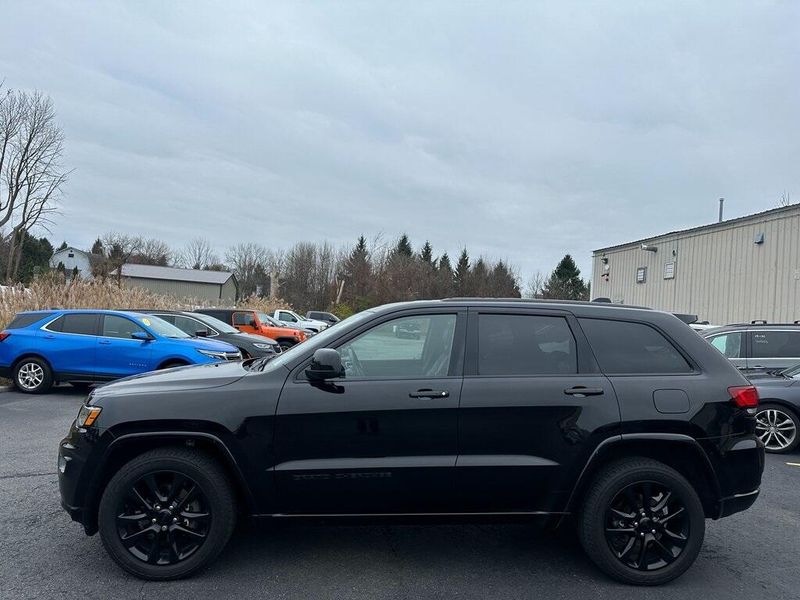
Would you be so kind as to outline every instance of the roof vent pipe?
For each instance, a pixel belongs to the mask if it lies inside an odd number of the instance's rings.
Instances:
[[[723,214],[724,198],[719,198],[719,211],[718,222],[722,222],[723,220]]]

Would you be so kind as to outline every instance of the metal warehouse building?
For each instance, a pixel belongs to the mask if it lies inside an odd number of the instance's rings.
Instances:
[[[207,300],[229,304],[233,304],[237,298],[237,283],[233,273],[228,272],[175,268],[135,264],[124,264],[122,268],[122,284],[127,287],[139,287],[148,289],[155,293],[190,299]],[[116,276],[116,270],[109,275]]]
[[[645,306],[672,312],[697,314],[699,319],[718,324],[764,319],[770,322],[792,322],[800,318],[800,203],[743,217],[596,250],[593,254],[592,298],[607,297],[613,302]]]

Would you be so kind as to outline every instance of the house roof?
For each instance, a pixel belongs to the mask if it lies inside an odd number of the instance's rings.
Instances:
[[[629,246],[635,246],[651,240],[678,235],[693,234],[708,230],[721,229],[728,227],[737,225],[750,220],[756,220],[783,216],[783,213],[790,213],[800,211],[800,203],[796,203],[787,206],[783,206],[744,216],[713,223],[651,236],[633,241],[605,247],[594,250],[593,254],[617,249]]]
[[[233,273],[229,272],[177,268],[137,264],[126,264],[122,266],[122,276],[127,277],[179,281],[223,285],[233,277]],[[116,275],[116,269],[110,275]]]

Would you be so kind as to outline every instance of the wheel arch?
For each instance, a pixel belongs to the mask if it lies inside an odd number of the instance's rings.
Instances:
[[[45,362],[53,373],[54,376],[55,374],[52,363],[42,354],[35,351],[29,351],[22,353],[17,357],[16,357],[11,364],[12,374],[18,364],[23,360],[27,358],[36,358]]]
[[[98,523],[98,511],[101,496],[112,476],[123,465],[144,452],[164,447],[177,446],[194,448],[215,460],[220,464],[232,482],[238,505],[248,513],[255,513],[255,501],[238,462],[226,444],[217,436],[208,432],[194,431],[167,431],[163,432],[143,432],[124,434],[114,439],[105,450],[103,457],[90,482],[85,501],[85,506],[82,521],[87,534],[97,533]]]
[[[782,398],[772,397],[766,397],[764,398],[759,398],[759,410],[763,405],[770,404],[775,404],[779,405],[784,408],[788,409],[800,420],[800,407]]]
[[[193,363],[188,360],[184,357],[178,356],[171,356],[161,360],[156,367],[156,371],[162,369],[170,365],[177,366],[187,366],[195,363]]]
[[[699,495],[706,517],[716,519],[719,515],[719,502],[721,494],[716,474],[705,452],[696,440],[688,436],[680,434],[644,434],[625,434],[612,438],[608,438],[597,447],[585,466],[574,486],[568,501],[567,511],[572,512],[577,510],[590,484],[601,470],[606,466],[623,458],[640,457],[653,459],[672,467],[687,479]]]

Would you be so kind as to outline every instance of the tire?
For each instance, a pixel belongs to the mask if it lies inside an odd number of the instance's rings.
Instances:
[[[53,378],[52,371],[48,363],[42,359],[35,357],[28,357],[22,359],[15,365],[13,373],[13,381],[15,385],[20,392],[34,394],[46,393],[53,387]]]
[[[293,342],[285,341],[279,341],[279,345],[281,348],[281,352],[285,351],[289,349],[295,345]]]
[[[580,541],[589,558],[603,571],[616,580],[632,585],[658,585],[671,581],[682,574],[694,563],[702,546],[705,528],[705,516],[699,496],[691,484],[679,473],[665,464],[647,458],[633,458],[613,463],[602,470],[594,479],[585,498],[578,523]]]
[[[197,451],[184,448],[159,448],[138,456],[123,466],[110,480],[104,491],[99,505],[98,522],[102,543],[111,557],[121,568],[138,577],[149,580],[170,580],[185,577],[205,567],[215,559],[227,543],[233,531],[236,517],[236,505],[232,486],[222,467],[213,459]],[[130,550],[121,538],[134,535]],[[145,516],[136,520],[138,513]]]
[[[781,454],[793,451],[800,442],[800,419],[794,411],[780,404],[766,402],[759,406],[756,415],[756,433],[765,445],[765,450],[770,453]]]
[[[177,361],[173,360],[162,364],[162,365],[158,366],[157,370],[161,370],[178,367],[185,366],[189,364],[182,361]]]

